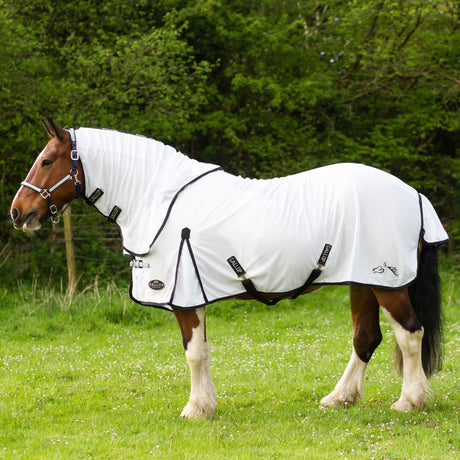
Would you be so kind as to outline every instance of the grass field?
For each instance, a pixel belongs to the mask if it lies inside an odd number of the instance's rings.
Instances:
[[[393,335],[382,315],[383,343],[377,350],[367,370],[364,399],[352,408],[325,411],[318,408],[320,399],[332,390],[344,369],[351,351],[351,328],[347,289],[340,287],[325,288],[308,296],[269,307],[253,302],[222,302],[208,308],[208,334],[212,349],[213,378],[219,395],[215,420],[183,421],[179,415],[188,398],[189,378],[178,327],[171,313],[134,305],[128,299],[127,286],[95,286],[69,300],[59,292],[31,285],[0,289],[0,459],[139,459],[150,458],[181,459],[326,458],[371,459],[452,459],[460,457],[460,315],[459,310],[460,280],[452,268],[443,271],[444,287],[444,369],[431,380],[433,395],[427,409],[399,414],[388,409],[400,394],[402,380],[394,374],[392,363]]]

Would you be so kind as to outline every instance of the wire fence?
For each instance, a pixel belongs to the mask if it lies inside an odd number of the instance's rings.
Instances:
[[[55,225],[47,220],[39,231],[32,233],[24,233],[13,229],[11,220],[7,218],[0,223],[0,232],[2,236],[0,243],[0,277],[6,284],[18,277],[24,280],[41,278],[46,282],[61,282],[70,278],[69,271],[69,254],[68,247],[71,246],[74,261],[75,273],[71,276],[79,280],[80,287],[89,283],[96,277],[110,279],[120,276],[126,277],[130,270],[129,262],[123,255],[121,235],[118,226],[110,223],[93,208],[89,208],[83,203],[76,202],[71,205],[70,233],[65,234],[64,219]],[[67,265],[67,274],[65,269]]]
[[[118,227],[114,225],[108,226],[98,225],[100,218],[99,213],[91,213],[87,214],[72,214],[72,223],[71,227],[72,235],[72,240],[75,246],[83,248],[90,243],[100,242],[102,248],[106,248],[110,246],[113,250],[122,250],[122,238]],[[98,261],[118,260],[120,257],[109,257],[97,254],[96,250],[93,255],[88,255],[84,250],[80,253],[76,253],[74,258],[83,260]],[[64,244],[66,240],[64,235],[65,231],[64,227],[59,224],[53,227],[56,244]],[[89,225],[74,225],[73,223],[82,219],[93,219],[96,223]],[[106,251],[102,251],[104,255]]]
[[[100,276],[102,274],[109,276],[129,270],[129,264],[127,264],[122,252],[122,238],[118,226],[109,223],[103,216],[96,212],[77,212],[72,215],[69,223],[70,227],[70,234],[71,242],[66,237],[66,224],[64,221],[62,226],[55,226],[53,230],[55,236],[56,244],[62,244],[66,245],[66,254],[69,279],[69,285],[72,285],[72,278],[78,278],[81,274],[77,273],[82,270],[86,271],[95,272]],[[77,272],[73,277],[70,272],[69,257],[74,257],[75,261],[74,265]],[[69,245],[71,249],[69,252]]]

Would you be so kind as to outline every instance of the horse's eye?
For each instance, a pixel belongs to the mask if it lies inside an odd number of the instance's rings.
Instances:
[[[52,161],[48,159],[44,159],[42,162],[42,167],[46,167],[51,165],[53,163]]]

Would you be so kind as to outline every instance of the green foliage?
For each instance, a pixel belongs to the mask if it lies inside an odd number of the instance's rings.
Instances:
[[[339,161],[364,162],[394,173],[430,197],[444,221],[456,248],[460,243],[460,176],[459,57],[460,50],[459,3],[448,0],[399,2],[376,0],[331,1],[326,3],[308,1],[174,0],[121,2],[110,0],[100,4],[84,0],[61,2],[54,0],[32,0],[23,4],[10,0],[2,0],[0,11],[0,136],[3,142],[0,163],[0,201],[5,217],[17,187],[46,139],[38,121],[47,112],[64,125],[105,127],[147,135],[172,145],[199,160],[221,164],[230,172],[257,177],[283,175]],[[1,242],[23,243],[23,237],[15,236],[1,225]]]

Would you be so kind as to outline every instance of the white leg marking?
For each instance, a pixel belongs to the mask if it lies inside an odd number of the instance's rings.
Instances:
[[[189,401],[181,413],[181,417],[188,418],[213,418],[217,402],[217,396],[215,388],[211,378],[210,369],[210,354],[209,345],[205,338],[205,309],[200,307],[197,311],[200,322],[199,326],[193,330],[192,338],[188,344],[185,354],[190,369],[191,377],[191,388]]]
[[[422,407],[426,405],[430,390],[427,379],[422,366],[421,355],[423,332],[423,327],[420,331],[416,331],[412,333],[404,329],[392,316],[386,309],[382,307],[384,314],[392,327],[398,344],[401,350],[403,359],[403,380],[401,396],[399,400],[390,407],[394,410],[405,411],[415,408]]]
[[[333,391],[327,396],[322,399],[320,403],[320,408],[334,407],[354,404],[358,399],[363,397],[363,390],[364,374],[367,363],[361,360],[353,348],[353,351],[349,362],[342,376]]]

